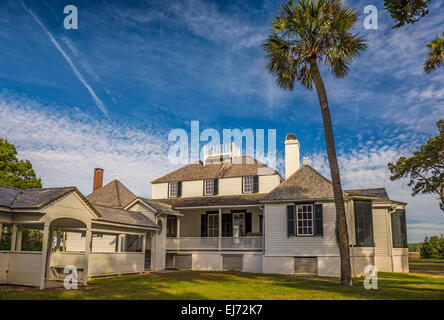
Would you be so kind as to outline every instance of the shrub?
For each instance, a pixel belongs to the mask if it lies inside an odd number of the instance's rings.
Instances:
[[[423,258],[444,258],[444,239],[443,235],[439,235],[441,236],[433,236],[429,238],[428,236],[425,237],[424,242],[420,250],[421,256]]]

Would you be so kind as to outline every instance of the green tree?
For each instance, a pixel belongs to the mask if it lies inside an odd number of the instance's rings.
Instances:
[[[390,14],[394,20],[398,22],[393,28],[399,28],[407,24],[413,24],[429,13],[427,7],[430,0],[384,0],[384,7]]]
[[[42,188],[41,178],[37,178],[36,174],[32,167],[32,165],[29,160],[19,160],[17,157],[17,152],[15,146],[9,143],[6,139],[0,138],[0,185],[4,185],[23,189],[36,188]]]
[[[263,46],[267,54],[267,69],[276,77],[278,85],[285,90],[293,90],[295,81],[300,82],[306,89],[311,90],[314,82],[319,102],[324,126],[325,140],[333,187],[336,210],[336,233],[341,259],[341,284],[346,285],[352,285],[348,234],[340,176],[335,147],[331,119],[325,87],[317,63],[325,63],[338,79],[347,76],[349,63],[366,47],[365,41],[350,31],[359,19],[356,12],[350,9],[341,0],[300,0],[296,3],[292,0],[281,6],[280,14],[274,18],[271,24],[272,31]]]
[[[434,236],[430,237],[430,238],[426,236],[424,240],[424,243],[421,245],[420,252],[422,258],[444,258],[444,238],[441,234],[441,236]]]
[[[414,196],[420,193],[434,193],[438,195],[440,199],[440,207],[444,212],[444,121],[442,120],[436,123],[440,131],[439,135],[428,140],[426,144],[424,145],[409,158],[404,157],[400,157],[396,164],[389,163],[388,167],[392,175],[390,179],[394,181],[402,178],[409,177],[408,186],[413,186],[412,195]]]
[[[427,43],[426,45],[428,49],[428,53],[427,58],[424,64],[424,70],[427,74],[434,70],[440,67],[444,67],[444,30],[442,33],[443,38],[440,38],[438,35],[431,43]]]
[[[413,24],[429,13],[427,7],[430,0],[385,0],[384,3],[385,8],[390,14],[394,20],[398,22],[393,28],[399,28],[407,24]],[[444,39],[440,39],[438,35],[432,42],[426,44],[428,51],[427,58],[424,64],[424,70],[427,74],[440,67],[444,66]],[[441,33],[444,37],[444,32]]]

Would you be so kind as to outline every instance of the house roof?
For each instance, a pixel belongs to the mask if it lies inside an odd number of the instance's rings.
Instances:
[[[40,209],[65,196],[73,192],[78,194],[92,211],[100,218],[100,214],[77,189],[76,187],[43,188],[39,189],[22,189],[5,186],[0,186],[0,207],[7,207],[11,209]]]
[[[24,190],[7,186],[0,186],[0,206],[2,206],[17,209],[37,209],[42,207],[62,197],[67,194],[76,190],[75,187],[47,188],[37,189],[24,189]]]
[[[148,199],[139,197],[142,201],[146,203],[156,210],[163,213],[170,214],[176,214],[174,215],[180,214],[179,212],[174,209],[173,209],[171,204],[161,202],[157,200]]]
[[[118,180],[113,180],[104,186],[98,189],[86,197],[93,205],[99,205],[113,207],[125,207],[138,197],[132,192],[122,183]]]
[[[239,163],[232,163],[224,162],[203,164],[201,161],[187,165],[152,181],[152,183],[161,183],[181,181],[186,181],[208,179],[224,178],[259,175],[268,174],[268,175],[275,174],[279,174],[276,170],[272,169],[264,164],[248,156],[237,157],[239,159]]]
[[[149,218],[143,214],[139,212],[135,211],[126,210],[122,208],[117,208],[106,206],[99,205],[95,204],[94,206],[101,215],[99,219],[101,221],[116,222],[114,223],[135,225],[145,227],[158,228],[158,225]]]
[[[271,191],[263,200],[264,202],[268,201],[285,200],[301,200],[310,199],[333,198],[333,188],[331,182],[317,171],[308,165],[305,165],[300,168],[281,184]]]
[[[200,207],[220,207],[225,206],[260,205],[260,201],[268,194],[264,193],[260,194],[250,194],[227,196],[210,196],[178,198],[159,199],[155,201],[160,202],[171,205],[175,208]]]
[[[377,198],[377,201],[390,201],[390,200],[385,188],[375,188],[371,189],[360,189],[346,190],[345,192],[350,195],[353,196],[368,196]]]

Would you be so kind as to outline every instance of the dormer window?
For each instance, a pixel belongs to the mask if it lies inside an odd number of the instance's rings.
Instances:
[[[204,194],[205,196],[212,195],[217,195],[218,193],[218,179],[208,179],[204,180]]]
[[[248,176],[243,178],[243,193],[253,193],[253,178],[252,176]]]
[[[170,182],[168,188],[168,193],[169,197],[180,197],[181,195],[181,182]]]
[[[259,177],[257,176],[246,176],[248,177],[243,177],[242,182],[242,192],[245,193],[255,193],[259,192]]]

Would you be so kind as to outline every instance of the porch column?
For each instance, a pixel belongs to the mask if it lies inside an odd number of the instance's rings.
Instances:
[[[222,211],[220,207],[218,210],[218,249],[220,252],[222,243],[221,241],[223,239],[221,238],[222,232]]]
[[[15,250],[17,251],[21,251],[22,247],[22,228],[21,226],[17,228],[17,233],[16,246]]]
[[[16,247],[17,231],[17,225],[15,224],[13,224],[12,227],[11,244],[10,251],[16,251]]]
[[[142,236],[142,251],[145,255],[146,250],[146,234]]]
[[[122,236],[123,235],[119,234],[117,236],[117,252],[121,252],[122,242]]]
[[[86,287],[87,284],[88,278],[89,255],[90,254],[91,238],[91,226],[89,225],[87,225],[86,230],[85,249],[84,259],[83,268],[83,283]]]
[[[1,245],[1,240],[2,236],[1,238],[3,229],[3,225],[0,221],[0,243]]]
[[[177,216],[177,227],[176,234],[176,238],[180,238],[180,231],[181,217],[179,216]]]
[[[42,247],[41,266],[40,285],[40,289],[44,289],[45,278],[47,261],[48,246],[49,232],[50,223],[45,223],[44,225],[43,234]]]
[[[61,235],[61,231],[60,227],[57,227],[57,232],[56,230],[57,234],[56,247],[56,251],[59,252],[60,250],[60,245]]]

